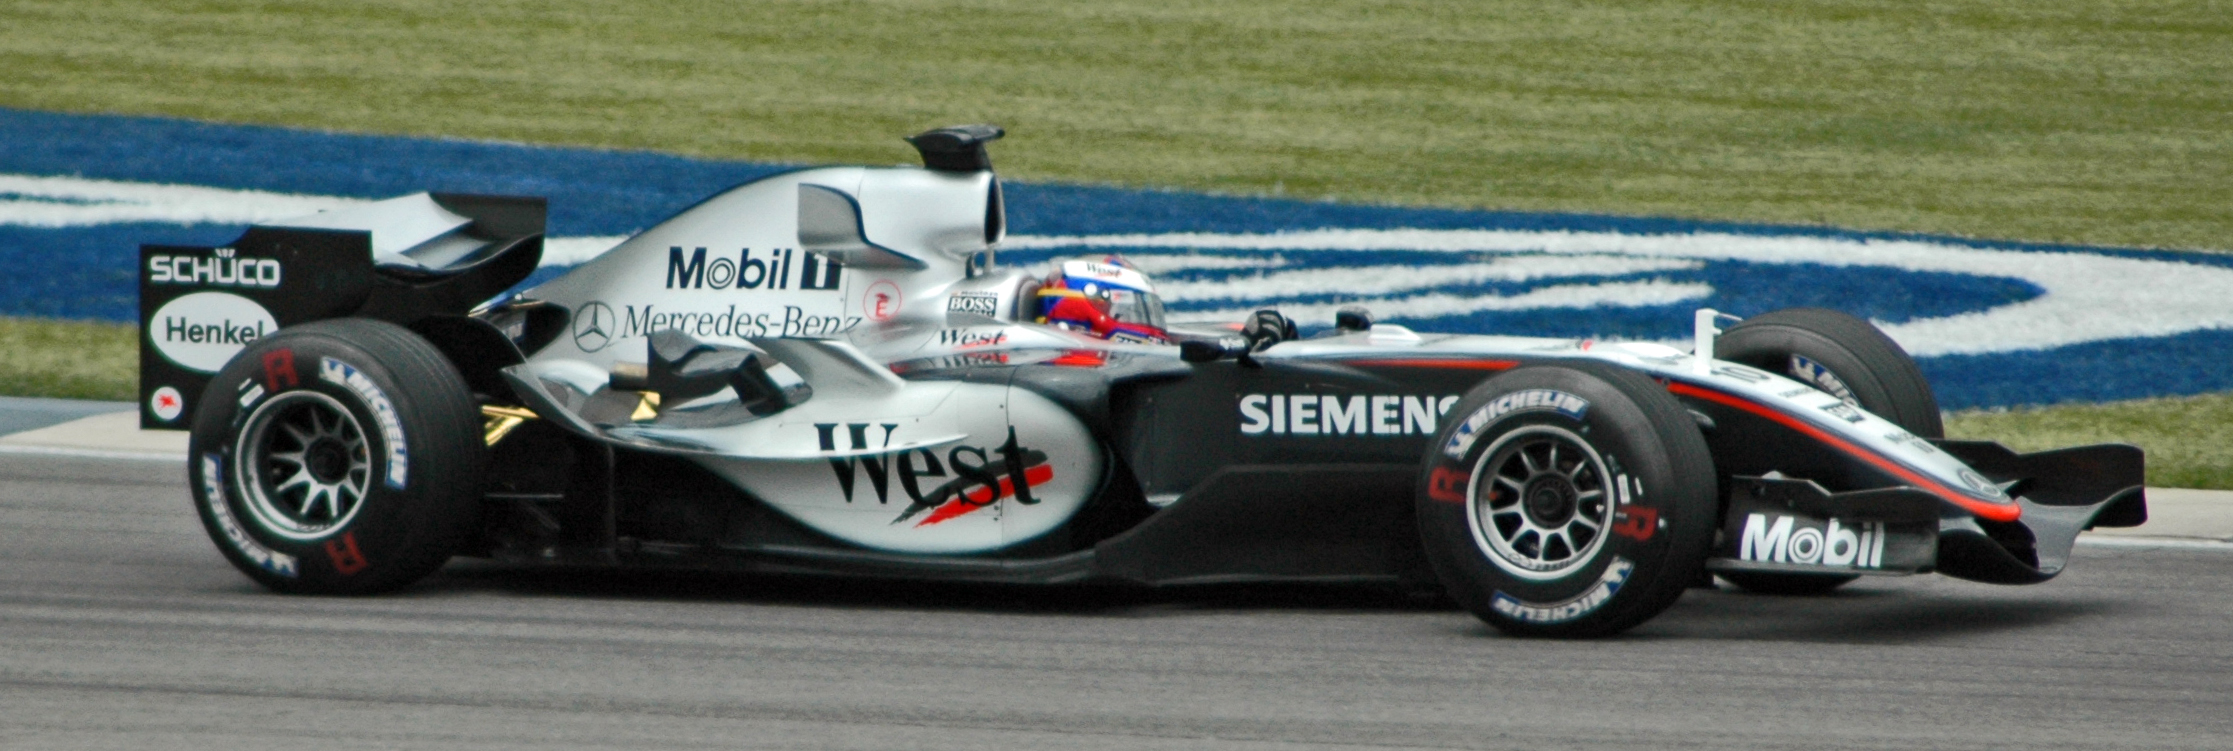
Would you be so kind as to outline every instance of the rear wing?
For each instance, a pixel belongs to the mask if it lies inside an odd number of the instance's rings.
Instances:
[[[248,343],[284,327],[328,318],[369,317],[408,326],[433,316],[460,315],[527,278],[540,263],[547,204],[540,198],[439,193],[423,193],[252,227],[231,243],[218,247],[142,245],[139,258],[141,428],[185,429],[209,379]]]

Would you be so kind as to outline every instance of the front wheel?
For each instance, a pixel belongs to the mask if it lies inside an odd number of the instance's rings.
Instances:
[[[1897,343],[1868,321],[1832,309],[1792,308],[1751,317],[1730,328],[1715,341],[1715,357],[1782,374],[1895,423],[1913,435],[1925,438],[1943,438],[1942,418],[1934,395],[1914,360]],[[1858,576],[1764,572],[1722,572],[1719,576],[1743,589],[1760,594],[1805,595],[1826,593],[1854,580]]]
[[[189,470],[196,507],[207,531],[228,560],[257,582],[281,592],[332,594],[368,593],[402,587],[437,569],[458,547],[475,519],[486,450],[480,434],[477,409],[462,376],[429,342],[398,326],[364,319],[339,319],[291,327],[249,345],[213,377],[192,423]]]
[[[1634,372],[1593,362],[1518,368],[1480,384],[1458,402],[1424,458],[1416,502],[1422,542],[1430,563],[1452,598],[1489,624],[1510,634],[1568,637],[1605,635],[1631,628],[1668,608],[1699,575],[1715,529],[1715,477],[1710,453],[1691,415],[1657,383]]]

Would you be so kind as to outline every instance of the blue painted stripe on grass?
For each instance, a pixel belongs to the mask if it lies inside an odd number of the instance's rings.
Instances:
[[[721,189],[789,168],[784,165],[699,159],[655,153],[333,133],[140,117],[73,115],[0,109],[0,175],[60,176],[376,199],[422,190],[541,195],[550,199],[552,236],[613,236],[637,232]],[[1508,230],[1641,235],[1723,233],[1748,237],[1923,241],[1948,246],[2020,253],[2075,253],[2233,268],[2233,257],[1664,218],[1395,207],[1012,182],[1006,185],[1013,234],[1073,236],[1203,232],[1229,235],[1339,229]],[[1702,304],[1745,315],[1796,305],[1834,307],[1892,323],[1972,313],[2035,298],[2042,289],[2020,278],[1872,266],[1849,267],[1708,260],[1677,271],[1587,276],[1588,285],[1646,280],[1711,289],[1705,296],[1665,305],[1497,310],[1403,320],[1425,330],[1669,339],[1687,335],[1689,309]],[[2047,350],[1922,358],[1944,405],[1951,408],[2127,398],[2233,389],[2233,370],[2220,365],[2233,351],[2233,332],[2206,329],[2162,337],[2098,341]],[[0,291],[0,314],[130,321],[136,316],[132,266],[138,243],[217,244],[236,236],[239,226],[132,223],[53,229],[0,225],[0,259],[15,282]],[[1375,268],[1467,262],[1470,258],[1440,252],[1332,250],[1283,257],[1288,269]],[[1574,278],[1436,285],[1409,291],[1460,296],[1516,296],[1577,282]],[[1164,275],[1166,281],[1236,279],[1257,271],[1187,270]],[[1329,303],[1345,297],[1338,289],[1284,299],[1285,304]],[[1084,252],[1073,248],[1008,253],[1011,260],[1033,260]],[[1223,310],[1227,302],[1180,301],[1173,310]],[[1235,256],[1278,258],[1277,251],[1236,251]],[[895,137],[894,156],[908,153]]]

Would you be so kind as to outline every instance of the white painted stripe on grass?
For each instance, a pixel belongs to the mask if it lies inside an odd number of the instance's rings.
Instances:
[[[61,177],[0,174],[0,225],[57,228],[139,222],[190,224],[244,224],[300,217],[321,211],[370,203],[359,199],[163,184],[155,184]]]
[[[1256,268],[1261,269],[1276,268],[1288,265],[1285,259],[1275,255],[1271,257],[1229,256],[1190,254],[1125,254],[1123,258],[1145,273],[1156,274],[1187,270],[1220,270]]]
[[[1980,311],[1885,326],[1888,334],[1917,356],[2036,350],[2110,339],[2169,336],[2198,330],[2233,328],[2233,269],[2163,260],[2129,258],[2081,252],[2011,252],[1924,241],[1698,233],[1645,235],[1608,232],[1395,229],[1387,230],[1338,229],[1274,233],[1192,233],[1010,237],[1005,246],[1017,249],[1107,248],[1129,247],[1305,253],[1315,251],[1394,250],[1461,252],[1532,252],[1575,255],[1618,255],[1777,264],[1809,263],[1835,267],[1874,266],[2022,279],[2046,291],[2033,299]]]
[[[1550,286],[1511,296],[1465,296],[1435,293],[1406,297],[1373,299],[1370,307],[1376,318],[1428,318],[1481,312],[1538,309],[1582,309],[1598,307],[1641,307],[1674,304],[1702,299],[1712,293],[1710,285],[1653,280],[1643,282]],[[1169,316],[1180,323],[1215,323],[1246,319],[1258,305],[1202,311],[1172,311]],[[1284,304],[1277,307],[1288,316],[1303,321],[1331,320],[1339,309],[1354,302],[1337,302],[1314,304]]]
[[[1498,258],[1486,263],[1422,266],[1398,266],[1330,267],[1271,272],[1212,281],[1175,281],[1158,283],[1155,291],[1167,301],[1258,300],[1322,294],[1385,295],[1443,286],[1495,282],[1525,282],[1544,279],[1622,275],[1662,271],[1697,270],[1704,265],[1697,261],[1605,255],[1556,256],[1552,255],[1529,255]]]
[[[59,228],[125,223],[208,224],[249,224],[301,218],[318,212],[370,204],[369,200],[326,196],[63,177],[0,174],[0,226]],[[592,259],[627,239],[623,236],[548,237],[541,266],[573,266]]]
[[[1627,257],[1580,275],[1624,275],[1640,259],[1720,260],[1767,264],[1811,263],[1837,267],[1873,266],[2021,279],[2046,290],[2035,299],[1979,311],[1886,326],[1887,332],[1918,356],[2036,350],[2111,339],[2170,336],[2200,330],[2233,328],[2233,269],[2167,260],[2127,258],[2083,252],[2008,252],[1926,241],[1696,233],[1647,235],[1606,232],[1488,230],[1332,229],[1281,233],[1182,233],[1079,236],[1011,236],[1005,246],[1015,249],[1152,248],[1289,252],[1397,250],[1550,254],[1582,260]],[[362,199],[48,176],[0,175],[0,225],[55,228],[131,222],[243,224],[278,220],[365,203]],[[1206,300],[1354,294],[1384,317],[1455,315],[1469,307],[1430,295],[1402,298],[1406,270],[1383,266],[1376,277],[1358,273],[1297,271],[1277,294],[1198,291],[1174,284],[1177,299],[1212,293]],[[582,264],[620,242],[620,237],[559,237],[546,242],[545,267]],[[1280,257],[1252,260],[1154,253],[1150,269],[1277,267],[1286,265]],[[1591,303],[1550,303],[1539,307],[1665,304],[1666,290],[1623,302],[1614,297],[1637,290],[1608,283]],[[1583,299],[1591,295],[1563,288],[1557,295],[1491,298],[1483,310],[1525,309],[1514,301]],[[1328,319],[1337,305],[1292,306],[1305,320]],[[1380,284],[1381,292],[1360,292],[1354,285]],[[1703,296],[1683,290],[1676,302]],[[1674,285],[1690,291],[1703,285]]]

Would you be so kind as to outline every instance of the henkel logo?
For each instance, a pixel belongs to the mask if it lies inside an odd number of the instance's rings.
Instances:
[[[1793,516],[1752,513],[1747,516],[1740,539],[1739,559],[1746,561],[1866,568],[1881,568],[1885,544],[1885,524],[1880,522],[1866,522],[1850,525],[1833,518],[1823,524]]]
[[[1252,436],[1275,435],[1315,436],[1320,435],[1364,435],[1387,436],[1432,434],[1436,431],[1438,418],[1458,400],[1458,396],[1406,395],[1247,394],[1240,396],[1241,434]]]
[[[150,283],[161,284],[228,286],[269,289],[279,287],[283,277],[281,264],[274,258],[239,257],[235,248],[215,248],[210,256],[192,255],[156,255],[148,257],[147,279]]]
[[[149,318],[145,335],[165,358],[182,367],[199,372],[214,373],[249,343],[276,330],[278,326],[272,315],[259,304],[234,294],[219,292],[197,292],[176,298],[159,308]]]

